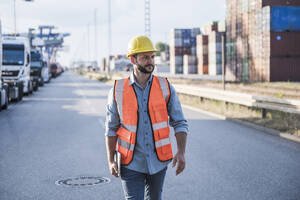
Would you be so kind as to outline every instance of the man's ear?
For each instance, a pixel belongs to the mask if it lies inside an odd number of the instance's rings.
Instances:
[[[130,60],[132,64],[136,64],[134,56],[130,56]]]

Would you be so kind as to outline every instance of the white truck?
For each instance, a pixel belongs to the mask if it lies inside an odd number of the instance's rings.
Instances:
[[[8,107],[8,85],[6,84],[2,81],[2,72],[1,74],[2,66],[2,35],[1,24],[1,20],[0,22],[0,112],[3,109],[7,109]]]
[[[31,94],[33,90],[33,86],[32,81],[30,77],[30,46],[29,39],[26,37],[15,36],[17,37],[9,36],[5,36],[2,38],[3,48],[2,75],[4,82],[8,84],[9,90],[9,96],[10,100],[14,100],[18,101],[22,100],[24,94]]]

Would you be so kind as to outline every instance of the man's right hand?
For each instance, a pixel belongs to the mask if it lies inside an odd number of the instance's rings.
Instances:
[[[113,176],[118,177],[119,177],[118,172],[118,166],[116,162],[110,162],[109,165],[110,171]]]

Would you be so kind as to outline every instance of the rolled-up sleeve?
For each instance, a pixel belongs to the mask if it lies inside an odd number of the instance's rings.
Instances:
[[[179,100],[178,96],[173,86],[170,83],[170,91],[171,93],[168,105],[168,110],[170,125],[174,128],[175,134],[179,132],[185,132],[187,135],[189,131],[187,121],[185,118],[183,114],[181,104]]]
[[[115,103],[113,92],[114,92],[113,87],[109,92],[108,97],[108,101],[106,107],[106,120],[105,125],[106,129],[105,132],[105,136],[117,136],[116,132],[120,126],[120,119],[117,110],[116,101]]]

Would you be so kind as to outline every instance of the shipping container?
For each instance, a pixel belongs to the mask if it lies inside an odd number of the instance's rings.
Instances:
[[[173,74],[182,74],[183,72],[183,65],[171,65],[170,68],[170,72]]]
[[[197,72],[197,60],[196,56],[192,55],[184,55],[183,58],[183,73],[186,74],[196,74]]]
[[[291,58],[285,57],[270,57],[270,74],[269,81],[299,81],[300,79],[300,58],[298,57],[289,57]]]
[[[183,65],[183,56],[173,56],[171,57],[170,58],[170,64],[175,66],[176,65]]]
[[[197,57],[193,55],[184,55],[183,58],[183,65],[196,65],[197,63]]]
[[[267,6],[300,6],[300,1],[298,0],[262,0],[262,7]]]
[[[196,38],[198,34],[199,36],[201,34],[201,32],[200,28],[192,28],[191,31],[191,36],[192,38]]]
[[[242,65],[242,80],[244,81],[248,81],[249,76],[248,75],[248,60],[246,57],[244,60],[243,58]]]
[[[197,46],[193,46],[190,48],[191,52],[190,50],[191,54],[190,52],[191,55],[196,55],[197,52],[196,47]]]
[[[183,71],[183,55],[187,54],[188,55],[192,55],[196,56],[197,50],[196,45],[197,47],[197,43],[196,36],[201,33],[200,28],[184,29],[179,29],[175,28],[177,29],[171,29],[170,36],[170,49],[169,49],[171,73],[182,73]]]
[[[300,32],[271,32],[270,35],[270,51],[271,49],[270,56],[273,57],[277,57],[275,56],[282,57],[300,57]]]
[[[174,37],[176,38],[172,37],[171,36],[170,42],[170,46],[175,47],[179,47],[183,46],[183,39],[181,38]]]
[[[198,74],[203,75],[208,74],[208,65],[202,65],[198,63],[198,67],[197,65],[198,69]]]
[[[272,7],[271,10],[271,31],[279,32],[290,31],[300,31],[300,7]]]
[[[213,63],[209,62],[209,75],[221,75],[222,73],[222,64]]]
[[[197,65],[187,65],[189,66],[184,65],[183,69],[183,73],[186,74],[197,74],[198,72]]]

